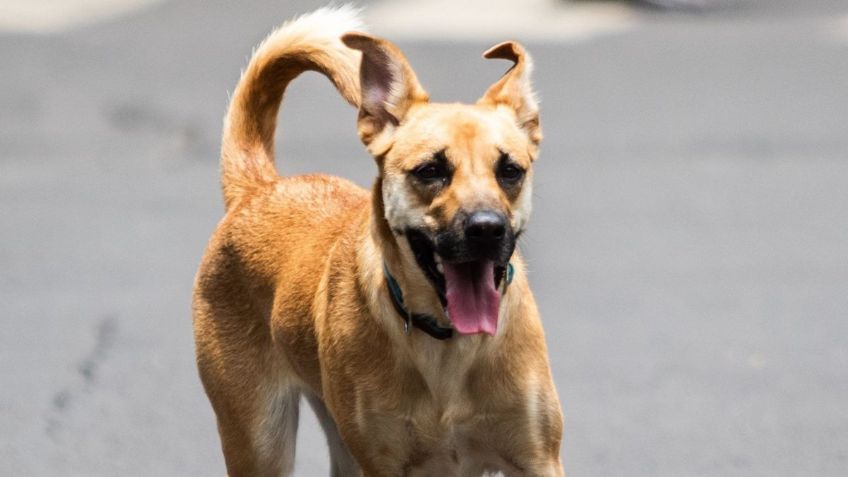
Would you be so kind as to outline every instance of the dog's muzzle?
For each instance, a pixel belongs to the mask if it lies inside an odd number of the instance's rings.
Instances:
[[[445,262],[463,263],[481,260],[491,260],[497,264],[504,266],[509,260],[515,248],[515,235],[505,215],[497,211],[485,209],[466,213],[458,213],[449,228],[435,235],[435,251]]]
[[[468,334],[483,332],[494,335],[497,327],[500,299],[500,287],[505,277],[507,266],[515,247],[515,235],[506,217],[498,211],[485,209],[456,215],[450,226],[432,236],[423,230],[409,229],[406,234],[417,263],[432,283],[455,328],[461,333]]]
[[[515,245],[506,240],[507,234],[508,222],[502,214],[488,210],[472,212],[464,220],[463,228],[467,256],[472,259],[483,257],[495,260],[502,259],[501,255],[507,252],[511,255],[511,249]]]

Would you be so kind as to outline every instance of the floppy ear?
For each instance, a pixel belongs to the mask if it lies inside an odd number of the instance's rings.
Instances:
[[[349,47],[363,52],[360,70],[361,101],[358,122],[359,136],[371,152],[379,154],[386,144],[382,139],[386,139],[397,125],[401,123],[411,107],[416,104],[425,103],[429,100],[428,95],[420,85],[414,72],[406,59],[399,49],[389,41],[358,32],[344,34],[342,41]]]
[[[534,145],[538,145],[542,137],[539,119],[539,111],[538,102],[532,89],[530,77],[532,69],[532,60],[523,47],[516,42],[508,41],[490,48],[482,56],[488,59],[496,58],[510,60],[515,64],[505,73],[503,77],[489,88],[478,103],[495,107],[503,105],[513,110],[519,126],[527,132],[529,138]]]

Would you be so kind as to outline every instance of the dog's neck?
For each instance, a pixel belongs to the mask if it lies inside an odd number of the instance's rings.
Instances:
[[[385,217],[382,190],[382,180],[378,177],[372,192],[371,231],[382,258],[382,264],[385,268],[397,282],[404,296],[404,305],[408,311],[432,316],[440,326],[449,327],[450,325],[437,294],[431,283],[425,276],[416,262],[404,237],[400,237],[393,233]],[[397,321],[402,324],[399,316]]]
[[[369,219],[370,234],[367,240],[357,251],[364,280],[372,284],[368,289],[375,291],[367,297],[371,311],[385,329],[391,340],[397,343],[396,349],[400,350],[398,366],[405,367],[410,366],[418,370],[433,394],[448,402],[460,392],[467,381],[465,377],[475,364],[489,362],[488,356],[497,349],[501,340],[505,339],[504,332],[495,337],[480,335],[455,337],[448,340],[438,340],[415,328],[408,334],[404,333],[403,321],[389,301],[389,291],[385,284],[383,264],[397,280],[403,292],[405,304],[410,311],[429,314],[438,318],[440,326],[451,326],[436,292],[417,264],[404,237],[395,235],[385,219],[382,196],[382,183],[378,177],[372,192],[372,206]]]

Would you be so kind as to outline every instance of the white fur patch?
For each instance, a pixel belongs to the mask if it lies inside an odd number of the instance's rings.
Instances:
[[[315,34],[321,36],[334,37],[338,37],[347,32],[363,28],[363,23],[360,17],[360,9],[354,7],[350,5],[343,5],[334,7],[324,7],[314,11],[297,17],[281,26],[293,34],[298,31],[302,31],[309,34]]]
[[[515,232],[523,230],[527,226],[532,210],[532,192],[533,188],[532,179],[532,173],[529,173],[525,180],[520,194],[515,203],[513,210],[512,225]]]
[[[278,48],[274,44],[278,41],[290,41],[295,38],[300,39],[309,39],[308,43],[322,43],[328,40],[333,42],[338,46],[346,50],[342,45],[340,38],[343,34],[352,31],[361,31],[364,27],[360,15],[360,10],[349,5],[344,5],[337,7],[325,7],[297,17],[285,23],[268,35],[265,39],[256,49],[254,56],[261,54],[261,50],[268,48]]]
[[[271,462],[283,469],[286,476],[293,469],[299,416],[300,395],[292,386],[275,383],[270,383],[263,390],[264,403],[262,403],[264,411],[259,414],[260,421],[256,427],[254,437],[258,451],[263,460]]]
[[[422,206],[414,207],[409,200],[411,194],[407,189],[407,185],[404,176],[384,176],[383,181],[382,191],[384,206],[384,215],[392,229],[405,229],[410,227],[419,228],[426,226],[425,220],[426,206]]]
[[[532,442],[537,442],[542,436],[537,424],[540,420],[539,385],[538,378],[532,374],[527,374],[525,397],[527,411],[528,433]]]

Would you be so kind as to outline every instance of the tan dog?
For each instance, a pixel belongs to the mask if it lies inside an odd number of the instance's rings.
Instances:
[[[534,476],[563,475],[559,455],[563,421],[548,362],[542,327],[515,244],[530,215],[531,167],[541,138],[537,104],[529,85],[530,60],[519,44],[507,42],[490,49],[485,57],[510,59],[516,64],[473,105],[431,103],[402,53],[392,43],[361,33],[343,33],[359,28],[354,12],[344,8],[319,11],[290,23],[270,35],[255,52],[234,93],[225,123],[222,151],[222,181],[227,212],[210,241],[197,276],[193,303],[197,361],[202,381],[214,409],[230,476],[279,476],[292,471],[300,395],[310,400],[328,437],[334,475],[398,476],[403,475],[479,475],[490,472]],[[273,164],[275,120],[286,85],[306,69],[326,74],[348,102],[359,107],[358,133],[378,163],[379,175],[371,193],[343,179],[327,176],[278,177]]]

